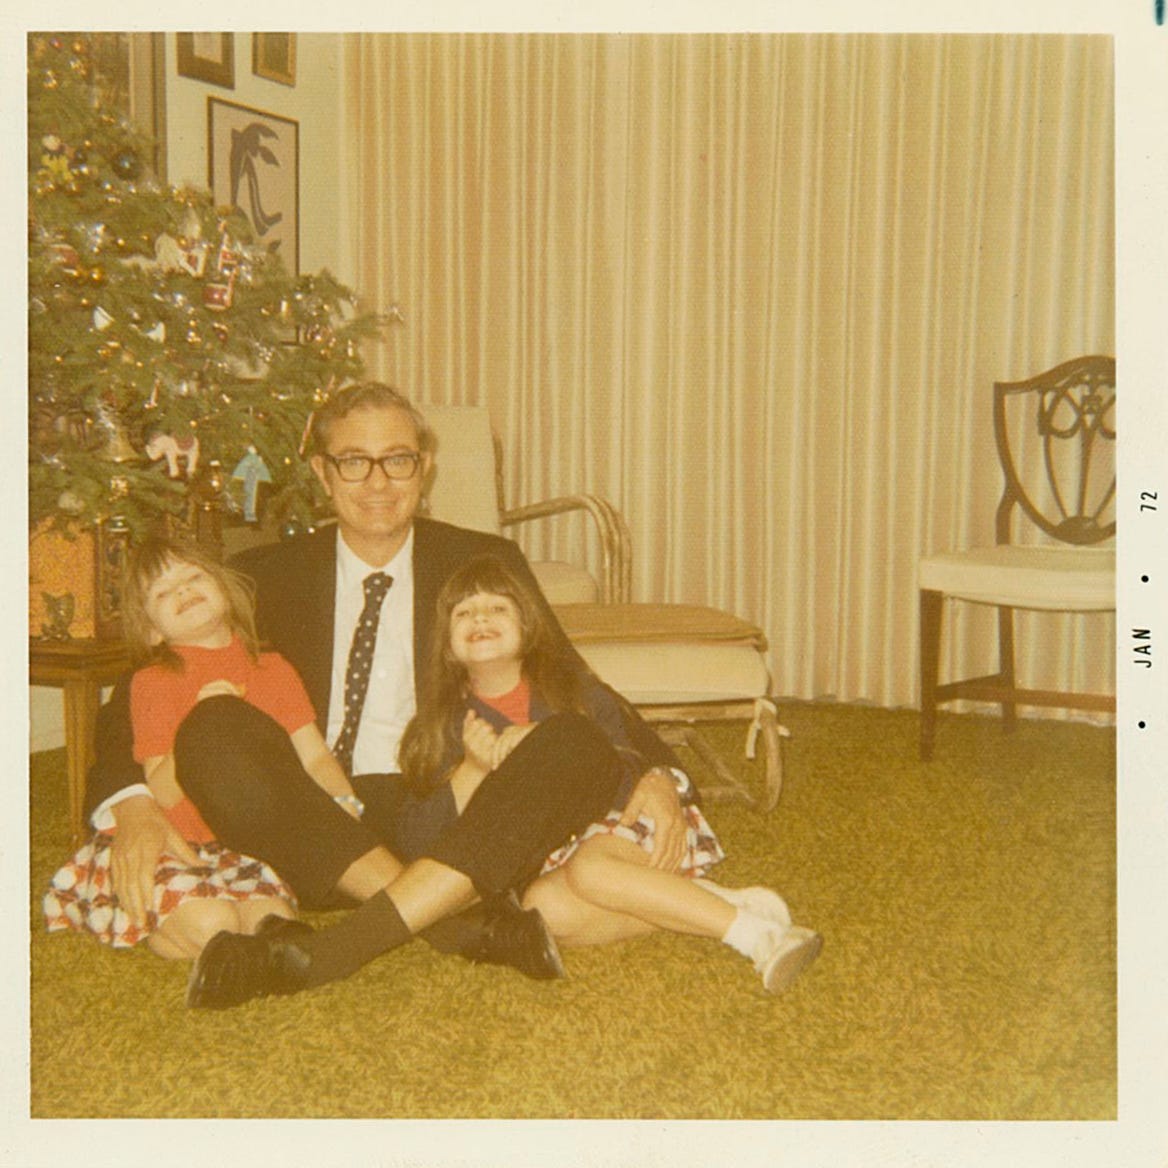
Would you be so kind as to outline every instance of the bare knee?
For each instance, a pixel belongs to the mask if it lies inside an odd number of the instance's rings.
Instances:
[[[611,888],[614,860],[598,848],[594,848],[585,843],[571,856],[563,869],[568,886],[575,895],[591,903],[602,902]]]
[[[531,884],[522,898],[523,909],[537,909],[553,936],[560,938],[572,935],[578,927],[581,907],[578,898],[571,892],[562,870],[541,877]]]
[[[296,911],[289,901],[281,897],[266,897],[235,902],[239,925],[239,931],[246,934],[254,934],[262,921],[269,916],[276,916],[285,919],[295,919]]]
[[[242,932],[239,913],[235,903],[227,900],[208,899],[187,901],[171,914],[151,939],[151,949],[163,957],[196,957],[209,940],[221,931]]]

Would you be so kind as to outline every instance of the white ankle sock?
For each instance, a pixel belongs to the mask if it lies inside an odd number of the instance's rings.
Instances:
[[[722,942],[749,959],[754,960],[760,945],[764,938],[774,933],[777,927],[775,922],[767,920],[739,908],[733,920],[722,938]]]

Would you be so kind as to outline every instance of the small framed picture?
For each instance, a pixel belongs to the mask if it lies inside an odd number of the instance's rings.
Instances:
[[[216,205],[239,209],[252,225],[256,243],[281,257],[289,275],[299,275],[298,207],[298,122],[211,96],[208,100],[208,164],[210,189]],[[229,257],[218,265],[220,273],[232,267]]]
[[[252,71],[256,76],[291,86],[295,85],[295,69],[296,33],[254,33],[252,37]]]
[[[176,33],[176,47],[177,71],[179,75],[228,88],[234,88],[234,33],[199,32],[195,33]]]

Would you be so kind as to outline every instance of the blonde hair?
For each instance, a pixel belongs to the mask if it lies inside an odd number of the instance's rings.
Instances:
[[[129,556],[124,573],[121,600],[123,631],[134,665],[156,662],[179,671],[183,666],[180,656],[164,642],[155,644],[157,631],[148,614],[146,607],[150,589],[159,576],[173,563],[189,565],[207,573],[221,588],[228,603],[228,620],[230,627],[253,659],[258,656],[259,644],[254,615],[254,587],[246,577],[228,568],[195,544],[164,537],[151,537],[134,548]]]

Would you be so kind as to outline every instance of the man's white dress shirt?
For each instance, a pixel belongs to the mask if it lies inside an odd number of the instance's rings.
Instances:
[[[344,691],[350,646],[365,603],[364,579],[377,570],[389,574],[393,582],[382,604],[369,683],[353,752],[352,774],[380,774],[397,772],[397,753],[403,731],[416,711],[414,676],[413,621],[414,603],[413,549],[414,537],[412,527],[404,545],[386,565],[368,565],[347,546],[338,528],[334,636],[330,699],[325,738],[331,748],[340,732],[344,718]]]

